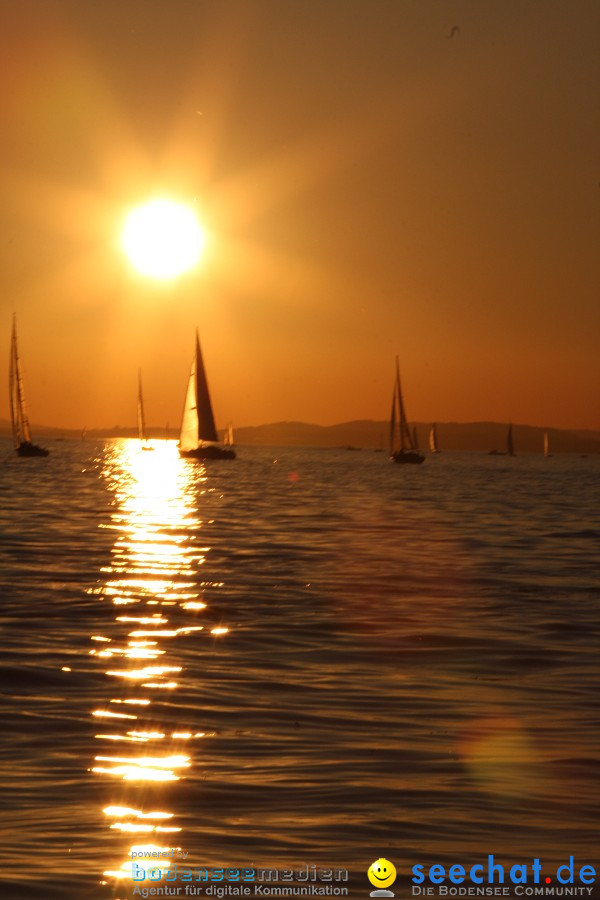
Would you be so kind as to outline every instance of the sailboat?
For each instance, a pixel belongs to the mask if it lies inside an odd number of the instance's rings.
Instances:
[[[512,423],[509,423],[507,434],[507,447],[506,451],[502,451],[495,449],[489,451],[488,455],[498,456],[502,456],[506,455],[511,456],[515,456],[512,428]]]
[[[32,443],[29,420],[27,415],[22,375],[18,352],[16,326],[16,316],[13,316],[13,324],[11,342],[11,350],[9,374],[9,385],[11,416],[14,445],[15,450],[20,457],[48,457],[49,451]]]
[[[233,459],[237,456],[232,448],[219,445],[198,334],[196,330],[196,342],[184,407],[179,444],[179,453],[181,457],[196,459]]]
[[[515,456],[512,429],[512,423],[509,423],[509,426],[507,436],[507,455],[511,456]]]
[[[234,437],[232,423],[229,423],[224,433],[223,440],[223,444],[225,447],[232,448],[234,445]]]
[[[437,434],[435,422],[430,429],[429,438],[429,445],[430,453],[435,454],[440,453],[437,443]]]
[[[148,442],[146,431],[146,427],[143,400],[141,374],[141,369],[138,372],[138,395],[137,408],[138,434],[142,449],[146,451],[150,451],[154,449]]]
[[[408,426],[402,395],[400,379],[398,357],[396,357],[396,377],[394,385],[390,425],[390,457],[396,463],[407,463],[418,464],[423,462],[425,458],[417,449],[414,437],[411,433]],[[396,421],[399,425],[396,433]],[[395,417],[398,412],[398,418]]]
[[[552,456],[549,450],[549,439],[548,432],[546,430],[543,437],[543,449],[544,457],[548,457]]]

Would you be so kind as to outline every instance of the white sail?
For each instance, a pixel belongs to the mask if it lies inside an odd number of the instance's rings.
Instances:
[[[548,431],[544,432],[543,444],[543,448],[544,456],[546,457],[550,456],[549,448],[549,444]]]
[[[227,428],[224,433],[223,442],[224,445],[230,447],[234,445],[234,441],[233,428],[231,423],[229,423]]]
[[[181,450],[186,451],[192,450],[197,448],[199,443],[198,420],[196,389],[197,378],[196,377],[196,356],[195,354],[192,363],[184,407],[179,444]]]
[[[437,425],[433,424],[430,430],[429,437],[429,444],[430,452],[435,454],[440,452],[437,443],[437,437],[436,426]]]

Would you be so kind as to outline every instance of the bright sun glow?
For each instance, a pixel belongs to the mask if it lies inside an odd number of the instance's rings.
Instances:
[[[174,277],[192,268],[199,260],[205,239],[204,233],[192,209],[176,202],[165,199],[154,199],[131,211],[126,219],[122,236],[122,245],[132,265],[142,274],[159,279],[164,280]]]

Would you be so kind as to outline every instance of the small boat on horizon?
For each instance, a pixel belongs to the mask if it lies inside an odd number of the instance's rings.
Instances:
[[[429,435],[429,445],[430,453],[435,454],[439,454],[440,452],[437,442],[437,436],[436,425],[437,424],[433,423]]]
[[[26,409],[23,381],[17,343],[16,320],[16,315],[13,315],[13,324],[11,340],[11,352],[9,372],[9,383],[10,403],[14,448],[16,453],[21,457],[46,457],[50,454],[48,450],[32,443],[30,425]]]
[[[179,443],[179,453],[181,457],[193,459],[236,459],[236,452],[229,446],[223,446],[219,444],[199,340],[198,332],[196,329],[196,342],[185,401]]]
[[[138,372],[138,395],[137,408],[138,434],[142,450],[147,451],[151,451],[155,449],[148,443],[144,411],[141,375],[141,368]]]
[[[514,449],[514,445],[512,429],[512,423],[509,423],[506,441],[507,441],[507,447],[506,451],[502,451],[495,449],[489,451],[488,455],[499,456],[504,456],[506,455],[514,457],[516,454]]]
[[[552,456],[549,450],[549,440],[548,431],[545,431],[543,438],[543,455],[547,458]]]
[[[396,357],[396,376],[394,385],[390,424],[390,456],[394,463],[407,464],[418,464],[424,462],[425,458],[418,450],[416,443],[416,429],[411,433],[407,421],[401,388],[398,357]]]
[[[232,423],[230,422],[224,432],[223,437],[223,443],[224,447],[230,448],[234,448],[234,435]]]
[[[507,436],[507,456],[515,456],[512,427],[512,423],[509,423],[508,431]]]

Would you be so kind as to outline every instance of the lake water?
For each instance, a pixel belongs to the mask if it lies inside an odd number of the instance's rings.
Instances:
[[[0,890],[1,898],[131,898],[131,848],[180,848],[191,867],[347,867],[351,896],[368,897],[367,867],[384,856],[398,868],[397,887],[407,884],[412,864],[478,863],[491,854],[510,865],[539,857],[549,870],[574,855],[577,864],[598,862],[599,630],[598,558],[600,458],[441,454],[418,466],[398,466],[376,451],[241,447],[236,462],[189,463],[178,458],[175,442],[156,441],[152,452],[142,452],[137,441],[51,441],[48,460],[19,460],[5,441],[0,449],[0,607],[2,684]]]

